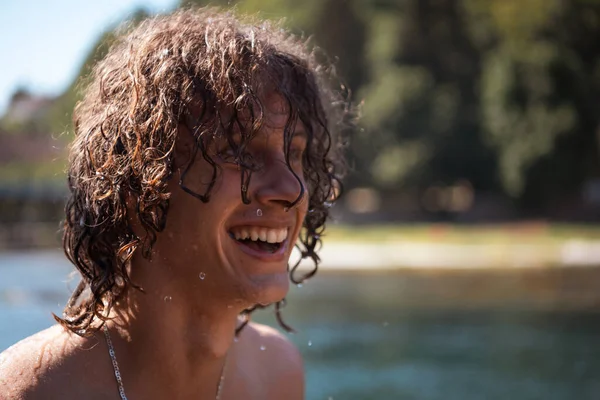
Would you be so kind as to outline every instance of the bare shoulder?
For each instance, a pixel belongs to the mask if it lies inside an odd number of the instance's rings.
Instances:
[[[43,348],[50,342],[54,341],[59,333],[55,327],[53,327],[37,333],[15,344],[0,354],[0,392],[12,399],[36,398],[35,394],[38,388],[42,385],[39,378],[43,362]]]
[[[83,371],[88,364],[82,356],[84,347],[80,338],[68,333],[61,327],[57,325],[37,333],[15,344],[0,354],[0,399],[8,399],[25,400],[64,398],[70,398],[78,393],[77,384],[86,382],[78,371]],[[94,353],[88,348],[89,354]]]
[[[302,368],[302,356],[297,348],[286,336],[276,329],[269,326],[255,323],[250,323],[247,327],[248,338],[256,345],[255,348],[268,355],[273,358],[273,361],[280,361],[281,363],[292,364],[289,366]]]
[[[304,398],[304,369],[302,356],[297,347],[283,334],[274,328],[264,325],[251,323],[243,330],[241,339],[245,342],[246,351],[250,352],[254,359],[260,361],[260,367],[269,383],[268,399],[279,399],[284,398],[292,400]]]

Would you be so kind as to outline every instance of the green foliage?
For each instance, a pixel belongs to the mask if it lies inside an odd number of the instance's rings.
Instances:
[[[600,126],[600,0],[573,0],[568,2],[536,0],[310,0],[300,2],[293,0],[182,0],[180,6],[214,5],[275,20],[283,19],[285,25],[323,49],[357,102],[364,102],[362,128],[352,133],[350,158],[357,171],[349,177],[348,185],[371,185],[388,190],[423,189],[437,182],[451,184],[465,179],[476,189],[500,196],[511,196],[523,205],[542,207],[562,197],[578,195],[585,181],[600,176],[598,133]],[[70,131],[71,113],[85,81],[78,78],[54,103],[43,119],[31,123],[37,131],[46,129],[55,134]],[[107,30],[81,67],[81,75],[86,76],[96,61],[103,57],[114,39],[114,33]],[[3,120],[3,129],[20,132],[33,127],[13,125]],[[140,11],[137,20],[146,16]]]
[[[552,81],[547,67],[553,64],[555,57],[550,49],[535,49],[531,52],[536,55],[530,62],[516,62],[501,52],[493,53],[486,61],[481,83],[482,97],[483,126],[491,144],[497,147],[501,169],[503,185],[510,194],[516,196],[521,194],[524,188],[527,168],[540,157],[550,152],[553,148],[558,135],[565,134],[572,130],[576,122],[576,114],[573,106],[563,101],[551,105],[546,99],[552,92]],[[522,98],[519,102],[513,101],[513,97],[520,89]]]
[[[27,163],[19,162],[11,162],[0,165],[0,186],[18,186],[30,184],[40,184],[45,185],[54,184],[63,187],[65,180],[64,176],[66,168],[66,164],[63,159],[44,162],[31,162]]]
[[[541,0],[450,0],[442,2],[431,0],[371,2],[366,55],[372,73],[359,92],[365,102],[363,123],[368,133],[359,132],[354,139],[365,143],[362,157],[368,158],[374,181],[383,187],[404,188],[408,186],[423,188],[435,182],[451,183],[463,179],[470,181],[476,189],[513,197],[526,204],[538,207],[548,204],[550,198],[578,195],[585,180],[598,176],[598,142],[594,137],[600,125],[596,110],[600,89],[599,82],[600,5],[598,1],[548,2]],[[375,148],[365,145],[368,141],[376,143]],[[553,163],[557,168],[542,169]]]

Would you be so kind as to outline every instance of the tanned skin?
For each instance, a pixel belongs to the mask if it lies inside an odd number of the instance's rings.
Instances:
[[[286,206],[298,198],[301,184],[286,165],[283,142],[287,114],[280,98],[272,96],[265,101],[268,106],[266,122],[250,144],[250,151],[264,166],[253,175],[248,192],[253,202],[243,204],[240,194],[240,175],[237,167],[220,160],[222,169],[208,203],[202,203],[178,186],[180,169],[176,169],[169,183],[171,195],[166,227],[158,236],[152,250],[151,261],[136,253],[131,262],[131,278],[144,292],[131,288],[113,308],[108,324],[128,399],[215,399],[220,374],[227,357],[222,399],[293,400],[304,398],[304,375],[301,355],[285,336],[266,326],[249,323],[235,339],[235,331],[242,311],[257,304],[270,304],[281,300],[287,292],[289,284],[287,262],[307,212],[307,200],[288,210]],[[118,400],[119,393],[105,339],[101,330],[88,337],[81,337],[57,324],[22,341],[0,354],[0,399],[31,400],[71,399]],[[244,252],[230,234],[230,229],[237,226],[264,226],[274,228],[289,228],[284,252],[262,259]],[[289,164],[303,183],[302,152],[307,144],[299,123],[292,140]],[[187,175],[187,185],[200,191],[211,176],[207,163],[199,157]],[[186,158],[193,145],[186,127],[182,125],[177,142],[177,157]]]

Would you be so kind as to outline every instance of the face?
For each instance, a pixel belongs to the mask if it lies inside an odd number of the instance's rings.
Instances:
[[[171,273],[170,279],[183,290],[195,291],[200,290],[226,302],[240,302],[247,306],[272,303],[280,300],[286,295],[289,285],[287,264],[307,212],[308,194],[293,208],[287,207],[299,197],[303,183],[302,155],[307,144],[300,123],[297,127],[290,146],[289,162],[294,174],[285,162],[283,130],[289,115],[276,99],[271,99],[267,104],[263,127],[247,146],[247,150],[261,167],[253,173],[247,192],[251,204],[244,204],[241,195],[241,171],[228,158],[229,147],[226,141],[217,144],[214,150],[221,155],[212,157],[221,167],[216,183],[210,193],[210,201],[206,204],[184,191],[178,184],[183,169],[176,169],[170,184],[171,197],[165,230],[159,234],[152,255],[162,260]],[[198,194],[204,194],[212,177],[212,168],[199,151],[194,162],[185,176],[184,185]],[[195,145],[185,127],[181,127],[178,152],[192,154]]]

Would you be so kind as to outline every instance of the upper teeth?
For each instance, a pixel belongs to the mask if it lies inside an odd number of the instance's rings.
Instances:
[[[278,229],[274,229],[263,227],[242,227],[238,228],[232,228],[231,231],[235,238],[235,239],[240,240],[250,239],[254,241],[260,240],[265,242],[272,243],[281,243],[287,238],[288,230],[287,228]]]

